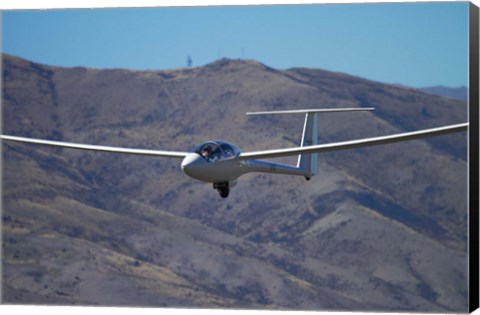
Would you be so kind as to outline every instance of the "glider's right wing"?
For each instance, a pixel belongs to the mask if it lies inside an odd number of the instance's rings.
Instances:
[[[29,143],[47,145],[68,148],[77,149],[116,153],[131,154],[153,156],[167,157],[174,158],[183,158],[189,154],[188,152],[167,151],[126,148],[115,147],[83,144],[55,141],[46,140],[31,138],[20,137],[5,135],[1,135],[1,139],[4,140]]]
[[[249,152],[241,153],[239,157],[244,160],[249,159],[258,159],[282,157],[302,154],[328,152],[340,150],[359,148],[375,145],[398,142],[433,136],[448,134],[455,132],[467,131],[468,127],[468,123],[461,123],[463,124],[452,125],[429,129],[378,137],[361,139],[334,143],[315,145],[282,149],[261,151]]]

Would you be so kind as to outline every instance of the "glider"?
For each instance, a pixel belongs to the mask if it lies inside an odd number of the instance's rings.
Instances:
[[[305,119],[301,143],[299,147],[263,151],[243,152],[231,143],[220,141],[209,141],[198,146],[191,152],[151,150],[105,146],[54,141],[5,135],[1,135],[2,140],[54,146],[67,148],[119,153],[183,159],[181,163],[181,168],[185,174],[195,179],[213,184],[213,188],[217,190],[222,198],[228,197],[230,189],[235,180],[244,174],[252,172],[260,172],[303,176],[308,180],[317,173],[317,153],[329,152],[404,141],[427,137],[467,131],[469,123],[464,123],[429,129],[377,137],[325,144],[318,144],[318,114],[328,112],[371,111],[375,108],[337,108],[335,109],[310,109],[258,112],[251,112],[246,115],[299,114],[305,114]],[[297,165],[289,165],[265,161],[261,159],[289,156],[299,155]]]

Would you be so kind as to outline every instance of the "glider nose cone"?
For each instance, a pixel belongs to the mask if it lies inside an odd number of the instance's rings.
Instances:
[[[184,173],[194,178],[199,179],[203,177],[204,170],[207,163],[207,162],[203,157],[196,153],[190,153],[184,158],[182,162],[181,167]]]

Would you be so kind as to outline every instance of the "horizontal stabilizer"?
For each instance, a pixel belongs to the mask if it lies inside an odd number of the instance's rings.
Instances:
[[[248,115],[259,115],[280,114],[296,114],[317,113],[342,112],[361,111],[372,111],[376,108],[368,107],[370,108],[333,108],[315,109],[311,109],[289,110],[272,111],[250,112],[245,113]]]

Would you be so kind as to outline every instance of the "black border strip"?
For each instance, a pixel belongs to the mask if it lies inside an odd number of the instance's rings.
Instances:
[[[469,186],[469,311],[472,312],[479,307],[479,8],[470,2],[469,13],[469,41],[470,45],[469,80],[469,164],[470,170],[469,177],[470,181]]]

